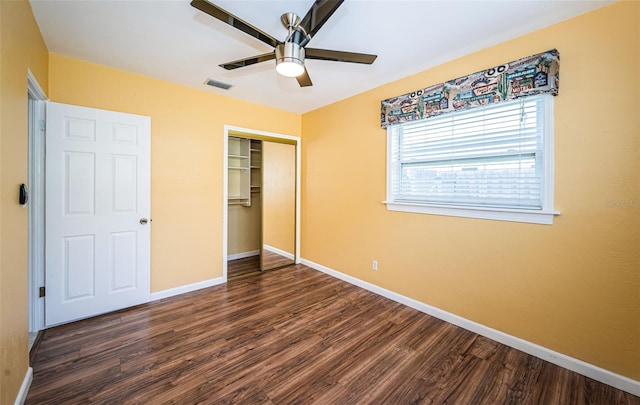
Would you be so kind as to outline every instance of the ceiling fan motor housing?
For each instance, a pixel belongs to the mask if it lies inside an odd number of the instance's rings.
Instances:
[[[276,70],[282,75],[290,77],[295,77],[301,75],[304,71],[305,49],[298,44],[294,42],[289,41],[284,43],[277,45],[275,49],[276,61]]]

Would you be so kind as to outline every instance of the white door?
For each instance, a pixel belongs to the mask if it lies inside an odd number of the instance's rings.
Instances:
[[[142,116],[48,102],[46,113],[46,200],[45,263],[46,273],[45,324],[50,326],[96,315],[150,301],[150,118]]]

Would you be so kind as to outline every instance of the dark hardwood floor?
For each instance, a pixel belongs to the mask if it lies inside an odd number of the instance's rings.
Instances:
[[[261,259],[259,255],[228,261],[227,278],[229,280],[233,280],[250,276],[256,275],[261,273],[260,264]],[[293,264],[293,260],[269,251],[264,250],[262,259],[263,263],[263,270],[268,271],[274,270]]]
[[[241,278],[260,274],[260,255],[243,258],[228,261],[227,270],[227,279],[232,280]]]
[[[298,265],[235,280],[225,284],[46,330],[34,355],[34,377],[26,404],[437,404],[640,404],[639,398],[505,346],[306,267]]]
[[[263,263],[263,270],[273,270],[294,264],[294,260],[263,248],[263,255],[262,259]]]

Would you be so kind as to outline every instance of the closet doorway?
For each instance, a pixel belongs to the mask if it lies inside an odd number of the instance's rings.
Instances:
[[[225,165],[224,197],[223,252],[223,276],[225,280],[244,277],[279,268],[299,262],[300,141],[299,137],[228,126],[225,129],[224,161]]]

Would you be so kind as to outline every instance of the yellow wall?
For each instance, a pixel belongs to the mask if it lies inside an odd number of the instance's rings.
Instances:
[[[155,292],[222,276],[222,223],[223,141],[225,124],[280,133],[299,134],[301,119],[299,115],[237,100],[163,81],[51,54],[50,59],[50,97],[52,101],[151,116],[152,125],[151,146],[151,202],[152,214],[151,249],[151,291]]]
[[[32,14],[29,4],[26,0],[14,1],[0,1],[0,404],[13,404],[28,367],[28,271],[27,210],[21,207],[17,202],[19,185],[28,182],[28,150],[27,119],[28,115],[27,70],[30,69],[45,92],[48,85],[47,61],[48,53]]]
[[[263,244],[270,246],[294,255],[295,251],[295,187],[296,165],[296,145],[268,142],[263,142],[263,203],[264,207],[263,214]]]
[[[621,2],[484,50],[303,115],[302,257],[409,297],[636,380],[640,380],[640,106],[640,2]],[[391,212],[381,203],[385,198],[385,131],[379,128],[379,101],[556,47],[561,54],[560,95],[555,98],[555,208],[563,211],[552,226]],[[371,259],[378,259],[379,271],[371,271]]]
[[[228,216],[227,253],[230,255],[256,251],[260,250],[262,221],[261,222],[262,213],[260,195],[252,192],[252,199],[251,206],[247,207],[240,205],[228,205]]]

